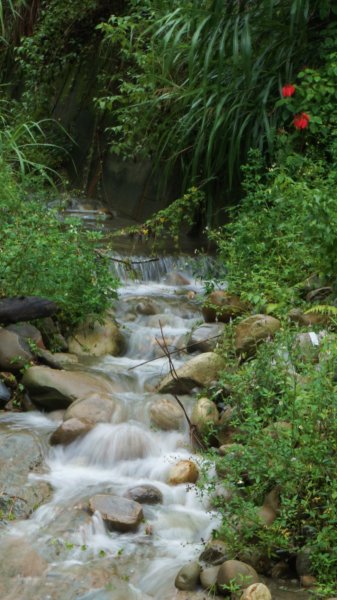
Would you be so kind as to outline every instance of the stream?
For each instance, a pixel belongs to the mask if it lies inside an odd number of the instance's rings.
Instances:
[[[0,596],[2,600],[133,600],[142,599],[171,600],[175,598],[207,598],[207,592],[198,592],[189,596],[175,589],[174,580],[180,568],[189,561],[196,560],[219,522],[219,516],[212,511],[207,498],[200,495],[194,485],[171,485],[167,483],[170,468],[180,460],[191,458],[200,465],[201,459],[192,454],[187,423],[181,431],[165,431],[154,428],[150,421],[150,405],[153,400],[155,386],[170,368],[156,340],[161,338],[161,327],[170,349],[185,347],[187,335],[195,324],[202,322],[198,293],[203,288],[185,269],[184,261],[168,257],[155,262],[145,262],[138,268],[138,279],[130,278],[122,263],[118,268],[122,283],[115,309],[126,343],[123,356],[83,357],[75,368],[102,375],[116,384],[117,394],[123,408],[121,422],[97,424],[93,430],[69,445],[51,447],[48,442],[49,436],[61,422],[62,416],[58,411],[49,414],[36,411],[4,413],[0,415],[0,442],[5,449],[14,440],[34,439],[43,456],[43,466],[36,472],[32,471],[22,485],[31,487],[48,484],[51,490],[48,499],[38,506],[27,520],[0,521]],[[162,495],[162,503],[143,505],[144,518],[136,532],[121,533],[108,531],[99,513],[90,514],[87,509],[89,499],[96,494],[112,493],[122,498],[130,488],[143,484],[154,486]],[[273,597],[290,600],[303,595],[294,584],[291,591],[283,591],[281,586],[274,588]],[[174,365],[177,369],[191,356],[182,351],[174,354]],[[156,305],[156,314],[146,315],[141,308],[151,303]],[[187,413],[191,411],[193,396],[182,396]],[[12,459],[8,454],[9,467]]]
[[[188,291],[197,291],[198,284],[184,286],[184,296],[176,295],[177,287],[165,281],[166,272],[173,267],[173,259],[168,258],[155,263],[144,263],[141,281],[124,280],[119,292],[116,314],[126,340],[126,352],[120,357],[85,358],[80,365],[80,369],[104,375],[118,384],[123,390],[118,395],[124,407],[123,423],[99,423],[91,432],[68,446],[48,447],[48,437],[61,421],[57,415],[37,412],[3,414],[1,418],[1,436],[29,432],[39,439],[45,458],[45,473],[28,475],[28,486],[43,481],[49,483],[53,491],[49,501],[36,509],[30,519],[11,523],[2,529],[0,557],[3,565],[0,588],[2,600],[13,598],[70,599],[74,598],[102,600],[108,598],[128,600],[148,597],[167,600],[173,597],[175,576],[182,565],[198,556],[217,522],[217,515],[207,511],[207,501],[200,496],[193,485],[167,485],[169,468],[181,459],[191,458],[188,427],[181,431],[160,431],[150,427],[149,401],[153,396],[153,386],[169,371],[166,357],[145,363],[162,353],[155,339],[161,336],[159,321],[163,324],[163,332],[173,347],[184,345],[185,336],[200,319],[199,307],[194,298],[189,300]],[[135,533],[108,532],[99,514],[89,515],[83,508],[93,494],[110,493],[121,496],[131,487],[151,483],[162,493],[162,503],[155,505],[143,504],[144,520]],[[48,566],[39,576],[13,577],[11,572],[19,569],[21,547],[24,551],[23,561],[34,551]],[[135,305],[149,300],[154,301],[161,314],[135,317]],[[188,355],[179,354],[174,360],[175,367],[179,367]],[[188,411],[193,399],[187,397],[182,399]]]

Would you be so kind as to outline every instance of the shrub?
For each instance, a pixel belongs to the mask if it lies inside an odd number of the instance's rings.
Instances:
[[[0,296],[40,295],[56,301],[60,308],[60,318],[68,325],[74,325],[90,314],[98,315],[104,312],[116,295],[117,282],[110,272],[108,259],[96,253],[95,248],[100,238],[100,233],[84,231],[79,223],[70,219],[61,221],[57,213],[47,208],[45,201],[27,199],[22,189],[17,184],[9,167],[2,163],[0,167],[1,198],[0,209]]]
[[[217,243],[220,256],[227,267],[227,279],[230,289],[242,295],[260,309],[270,304],[276,304],[273,309],[280,312],[289,309],[289,305],[300,301],[296,285],[313,272],[317,272],[325,278],[334,280],[336,276],[337,252],[337,200],[334,164],[326,167],[323,162],[292,153],[287,155],[287,161],[266,171],[259,152],[250,153],[250,161],[244,169],[246,195],[240,206],[232,210],[232,219],[229,224],[211,233],[211,236]]]
[[[235,556],[243,556],[246,552],[270,558],[277,562],[280,552],[291,561],[302,548],[309,549],[313,572],[325,586],[336,584],[337,562],[336,508],[337,488],[336,444],[337,434],[337,391],[335,375],[337,352],[336,337],[327,337],[321,349],[319,367],[294,349],[293,333],[279,334],[275,341],[260,346],[255,359],[241,366],[240,370],[225,376],[225,382],[231,384],[233,392],[229,402],[235,409],[231,424],[236,430],[235,443],[224,457],[210,456],[215,461],[224,486],[235,491],[230,501],[218,497],[216,503],[223,515],[222,524],[217,534],[225,540]],[[268,493],[276,488],[280,491],[280,508],[273,523],[268,526],[259,520],[258,511]]]

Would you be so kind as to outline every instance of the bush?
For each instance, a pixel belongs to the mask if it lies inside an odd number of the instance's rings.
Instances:
[[[281,312],[290,308],[291,304],[300,302],[297,285],[313,272],[317,272],[325,278],[333,282],[336,278],[337,250],[337,227],[336,221],[337,209],[336,172],[333,165],[326,167],[321,161],[312,159],[296,154],[289,154],[285,163],[265,171],[259,152],[251,152],[249,164],[244,168],[246,196],[239,207],[233,209],[231,222],[224,227],[212,232],[211,236],[217,243],[220,257],[227,267],[227,279],[230,289],[238,293],[251,302],[260,310],[269,304],[273,304],[273,311]]]
[[[110,272],[108,259],[96,253],[94,249],[100,238],[100,233],[84,231],[79,223],[74,220],[61,221],[57,213],[47,208],[44,201],[25,199],[23,189],[18,187],[8,166],[1,164],[0,169],[0,181],[2,192],[0,211],[0,296],[39,295],[53,300],[60,306],[60,318],[68,325],[74,325],[90,314],[98,315],[103,313],[116,295],[117,282]]]
[[[336,338],[327,337],[320,353],[319,367],[294,348],[293,333],[280,333],[276,341],[260,345],[256,358],[242,366],[236,373],[225,376],[225,383],[231,383],[233,394],[229,401],[234,410],[231,426],[236,429],[235,443],[224,457],[213,456],[224,487],[232,489],[235,493],[230,501],[218,497],[216,503],[223,516],[221,527],[217,533],[224,539],[235,556],[242,556],[249,551],[252,556],[264,556],[277,563],[281,552],[291,563],[302,548],[309,549],[313,572],[326,587],[336,584],[337,562],[336,506],[337,488],[336,442],[337,438],[337,391],[335,375],[337,352]],[[258,510],[271,490],[280,490],[280,509],[274,522],[268,526],[259,519]]]

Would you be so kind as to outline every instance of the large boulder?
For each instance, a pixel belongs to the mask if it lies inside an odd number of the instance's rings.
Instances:
[[[208,564],[216,566],[221,564],[228,560],[228,548],[224,541],[220,540],[210,540],[203,551],[199,556],[199,560]]]
[[[254,568],[243,562],[236,560],[228,560],[221,565],[218,574],[217,581],[217,585],[220,593],[227,595],[228,593],[228,586],[233,585],[237,586],[241,590],[243,590],[252,584],[259,583],[259,578]]]
[[[124,496],[141,504],[157,504],[163,502],[163,497],[161,492],[154,486],[147,484],[142,484],[129,489]]]
[[[38,553],[30,543],[30,542],[23,537],[14,536],[10,539],[7,539],[5,544],[3,544],[5,551],[5,555],[1,561],[0,573],[0,577],[12,577],[13,579],[26,578],[34,578],[41,577],[48,567],[48,563],[43,556],[43,552]]]
[[[214,402],[205,397],[198,400],[193,408],[191,416],[191,422],[196,428],[198,433],[202,435],[206,434],[217,427],[220,418],[218,410]]]
[[[223,359],[217,354],[213,352],[208,352],[192,358],[176,371],[176,377],[173,377],[171,373],[166,376],[159,384],[158,389],[158,393],[170,393],[177,394],[190,393],[194,387],[206,387],[214,381],[218,379],[219,374],[225,365]]]
[[[123,498],[107,494],[95,495],[90,499],[89,504],[90,510],[93,514],[96,510],[100,513],[109,530],[124,532],[133,531],[136,529],[143,518],[143,513],[142,506],[136,502],[123,497]]]
[[[22,338],[27,341],[29,341],[36,345],[39,348],[45,348],[41,332],[35,326],[30,323],[26,322],[22,322],[18,323],[12,324],[6,327],[7,331],[12,331],[18,334]]]
[[[16,332],[0,327],[0,370],[15,372],[19,371],[33,361],[33,355],[26,341],[22,338]]]
[[[170,469],[168,483],[172,485],[177,485],[185,483],[194,483],[197,481],[199,474],[198,468],[194,462],[190,460],[181,460]]]
[[[29,395],[33,402],[48,409],[52,410],[68,407],[72,402],[93,392],[105,395],[113,392],[113,384],[102,377],[78,371],[71,372],[63,370],[56,370],[48,367],[40,366],[35,366],[28,369],[23,376],[22,383],[28,391]]]
[[[224,331],[225,325],[219,322],[220,323],[205,323],[196,328],[191,334],[190,338],[187,344],[187,352],[194,352],[198,351],[203,352],[209,352],[213,351],[221,339]]]
[[[201,568],[198,562],[194,561],[183,566],[179,571],[176,577],[175,582],[175,587],[180,590],[187,591],[191,591],[195,589],[199,581],[199,579]]]
[[[116,323],[112,317],[107,317],[103,323],[96,322],[87,322],[77,329],[72,337],[68,339],[69,352],[80,355],[88,355],[99,357],[99,356],[108,355],[118,356],[123,351],[124,343],[124,339]]]
[[[238,354],[253,354],[257,345],[264,340],[273,337],[276,332],[280,329],[281,325],[280,321],[277,319],[268,315],[259,314],[257,315],[253,315],[241,321],[235,328],[235,349]]]
[[[63,423],[55,430],[51,436],[49,441],[51,445],[56,445],[60,444],[67,445],[86,434],[92,429],[93,425],[82,421],[76,418],[72,418]]]
[[[307,312],[303,313],[298,307],[289,311],[288,316],[289,320],[302,326],[306,326],[310,327],[317,326],[326,326],[330,324],[331,319],[329,315],[327,315],[315,312]]]
[[[0,407],[5,406],[8,401],[10,400],[11,396],[11,392],[4,383],[0,380]]]
[[[209,294],[203,305],[202,312],[206,322],[213,322],[217,320],[226,323],[247,311],[248,307],[247,303],[243,302],[239,297],[224,290],[216,290]]]
[[[272,596],[270,591],[267,586],[261,583],[254,583],[245,589],[242,594],[240,600],[272,600]]]
[[[104,423],[119,423],[123,421],[125,416],[124,408],[118,399],[114,397],[110,394],[91,393],[84,397],[74,401],[67,409],[63,417],[64,421],[72,419],[78,419],[89,424]]]
[[[204,589],[212,590],[216,589],[216,586],[218,574],[220,568],[219,564],[218,566],[214,566],[208,567],[203,568],[200,574],[200,580],[201,584]]]
[[[44,482],[29,482],[28,478],[31,472],[41,472],[43,465],[43,453],[40,445],[38,441],[34,436],[27,432],[18,431],[14,433],[0,433],[0,508],[4,519],[23,518],[28,518],[36,506],[46,501],[50,494],[50,490],[49,485]]]
[[[185,416],[182,409],[173,397],[163,397],[159,396],[150,404],[150,414],[151,424],[156,427],[163,430],[178,430],[183,428]]]
[[[318,333],[312,331],[299,333],[295,336],[294,343],[293,347],[295,351],[296,358],[304,362],[318,362],[319,352],[322,341],[327,335],[327,332],[323,330]]]

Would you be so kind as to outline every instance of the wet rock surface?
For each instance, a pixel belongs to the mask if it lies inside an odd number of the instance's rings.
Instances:
[[[234,583],[239,589],[243,590],[253,583],[259,583],[259,577],[254,568],[247,564],[237,560],[228,560],[220,566],[217,578],[217,584],[219,591],[225,595],[227,594],[226,587]]]
[[[222,358],[214,352],[207,352],[195,357],[191,359],[176,371],[176,378],[169,374],[159,383],[158,390],[159,393],[170,393],[179,394],[190,393],[196,387],[205,387],[217,378],[220,372],[225,366]]]
[[[120,497],[101,494],[103,495],[97,495],[90,499],[89,506],[92,513],[98,511],[107,525],[108,529],[123,532],[133,531],[137,528],[143,517],[143,513],[141,505],[135,501]]]
[[[162,397],[158,395],[150,404],[150,417],[152,425],[166,431],[169,430],[177,430],[182,429],[185,421],[185,417],[181,408],[173,397]]]
[[[185,483],[194,483],[197,481],[199,474],[198,468],[194,462],[190,460],[181,460],[175,465],[170,469],[169,478],[169,483],[172,485],[177,485]]]
[[[80,355],[103,356],[109,354],[117,357],[122,351],[124,346],[124,338],[118,326],[111,317],[107,317],[103,323],[96,322],[87,322],[74,332],[74,336],[68,339],[68,346],[71,353]]]
[[[87,423],[93,424],[100,423],[107,423],[112,422],[117,423],[122,421],[125,415],[125,412],[119,400],[111,394],[109,395],[102,393],[92,393],[75,401],[69,406],[64,415],[64,421],[71,419],[78,419]]]
[[[41,503],[46,501],[50,495],[50,487],[44,482],[29,481],[29,476],[33,473],[37,473],[41,471],[43,464],[43,454],[40,445],[35,437],[27,432],[0,432],[0,487],[1,491],[0,502],[0,508],[5,519],[27,518]]]
[[[216,290],[209,294],[202,308],[202,312],[206,322],[213,322],[216,320],[227,323],[232,319],[244,313],[248,307],[239,297],[223,290]]]
[[[204,545],[218,525],[207,501],[200,496],[194,484],[202,467],[202,457],[194,458],[186,419],[177,414],[169,402],[161,412],[162,426],[155,424],[150,412],[150,404],[170,397],[169,392],[153,395],[154,385],[168,373],[167,361],[162,359],[138,368],[138,364],[158,356],[156,340],[161,334],[159,321],[163,320],[165,339],[176,349],[185,345],[189,334],[201,320],[201,307],[190,282],[176,279],[171,286],[162,281],[159,285],[132,283],[125,285],[116,307],[117,320],[128,323],[122,331],[128,344],[122,357],[62,354],[44,355],[53,367],[31,367],[25,375],[29,393],[42,410],[58,409],[53,412],[6,413],[0,420],[0,485],[3,490],[0,525],[0,595],[2,600],[144,600],[206,600],[211,587],[214,599],[220,598],[219,592],[214,595],[215,578],[228,560],[227,548],[216,540]],[[187,374],[188,389],[195,391],[183,401],[189,416],[196,403],[195,389],[214,381],[217,390],[217,377],[223,366],[214,352],[205,351],[201,345],[197,351],[205,353],[190,360],[184,349],[172,355],[176,370],[193,367],[193,375]],[[293,587],[288,594],[274,582],[266,582],[276,600],[307,599],[309,592]],[[221,410],[226,403],[222,391],[216,401]],[[220,322],[203,327],[221,331],[224,327]],[[175,589],[174,583],[180,570],[182,589]],[[55,436],[59,436],[56,446],[48,446],[50,435]],[[64,365],[72,371],[59,370]],[[53,335],[60,335],[55,327]],[[253,596],[248,600],[262,600]]]
[[[189,591],[194,590],[198,583],[201,570],[201,568],[198,562],[192,562],[182,567],[178,573],[175,580],[175,585],[177,589],[186,591],[189,590]]]
[[[125,493],[125,496],[130,499],[141,504],[155,504],[162,503],[163,499],[162,493],[155,487],[151,485],[143,484],[145,485],[140,485],[130,489]]]
[[[29,348],[28,343],[14,331],[11,331],[0,327],[0,369],[11,372],[17,372],[31,363],[33,359],[33,355]]]
[[[279,320],[267,315],[253,315],[241,321],[235,328],[235,349],[238,354],[252,354],[256,349],[257,344],[268,338],[272,338],[276,332],[280,329],[281,325]]]
[[[113,386],[106,380],[103,377],[95,376],[85,372],[79,372],[59,371],[48,367],[36,366],[27,370],[24,375],[22,381],[34,403],[50,410],[67,407],[75,400],[84,397],[93,392],[105,394],[113,392]]]
[[[93,425],[84,422],[80,420],[75,418],[71,418],[60,425],[50,437],[50,445],[56,445],[61,444],[66,445],[70,444],[78,438],[86,434],[92,429]]]
[[[213,351],[220,342],[224,332],[225,326],[223,323],[205,323],[196,328],[192,333],[187,344],[187,351],[193,353],[198,351],[201,352],[209,352]]]

